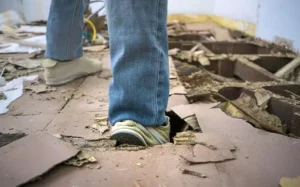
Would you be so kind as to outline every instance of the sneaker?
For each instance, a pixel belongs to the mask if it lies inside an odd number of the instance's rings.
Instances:
[[[150,146],[168,143],[170,142],[169,136],[170,132],[170,123],[168,118],[167,123],[167,124],[163,126],[153,127],[145,127],[140,124],[135,122],[131,120],[127,120],[120,122],[116,123],[111,129],[111,138],[118,141],[116,142],[119,144],[127,144],[141,146]]]
[[[84,76],[98,72],[102,70],[102,63],[99,61],[90,59],[83,57],[67,62],[61,62],[54,60],[50,59],[46,59],[43,64],[45,70],[44,73],[44,77],[47,85],[53,86],[57,86],[65,84],[71,82],[76,79]]]

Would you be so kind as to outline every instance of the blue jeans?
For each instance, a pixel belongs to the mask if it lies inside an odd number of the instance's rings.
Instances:
[[[120,121],[128,119],[138,122],[145,126],[157,126],[166,123],[165,110],[167,105],[169,94],[168,44],[166,24],[168,0],[106,0],[106,10],[107,14],[111,60],[113,76],[109,90],[109,118],[112,125]],[[52,3],[47,28],[47,46],[46,57],[62,61],[68,61],[82,56],[82,45],[83,17],[85,6],[85,0],[52,0]]]

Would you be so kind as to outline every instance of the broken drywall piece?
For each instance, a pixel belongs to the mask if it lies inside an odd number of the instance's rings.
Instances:
[[[3,114],[8,112],[8,108],[7,108],[10,104],[13,101],[22,96],[23,92],[23,82],[26,81],[32,81],[37,79],[38,77],[38,75],[33,75],[31,76],[25,77],[21,77],[13,80],[7,83],[5,86],[1,87],[0,88],[0,92],[2,92],[6,95],[7,99],[5,100],[0,100],[0,114]]]
[[[280,179],[280,186],[283,187],[299,187],[300,185],[300,176],[299,176],[295,178],[291,178],[283,177]]]
[[[264,108],[266,107],[268,103],[271,98],[271,96],[265,91],[257,91],[259,92],[255,92],[255,96],[258,106],[262,106]]]
[[[0,148],[0,169],[0,176],[1,186],[6,187],[19,186],[37,178],[51,169],[55,166],[69,159],[77,154],[78,150],[69,144],[62,141],[44,132],[41,132],[36,134],[32,134],[11,143],[5,146]]]
[[[101,136],[102,135],[107,131],[109,130],[109,126],[105,125],[106,126],[101,126],[97,124],[94,124],[89,127],[93,129],[94,129],[100,132]]]
[[[209,66],[210,65],[210,61],[207,57],[203,56],[200,56],[198,60],[202,66]]]
[[[221,149],[213,150],[206,147],[202,145],[198,144],[196,144],[193,149],[193,155],[195,156],[180,156],[183,158],[189,163],[192,164],[200,164],[213,163],[217,163],[230,160],[236,159],[235,157],[230,150],[231,149]]]
[[[96,158],[95,158],[91,155],[85,152],[81,151],[76,155],[76,156],[66,161],[65,164],[79,167],[83,166],[84,164],[97,162]]]
[[[194,134],[196,138],[196,143],[201,144],[206,144],[207,146],[211,146],[216,148],[217,149],[228,149],[232,151],[236,150],[236,148],[232,143],[227,136],[222,134],[216,133],[194,133]]]
[[[174,143],[176,145],[192,145],[196,144],[196,138],[194,134],[194,133],[187,131],[185,132],[183,132],[177,133],[175,137],[173,137]]]
[[[191,115],[193,116],[186,117],[184,120],[191,128],[193,131],[201,132],[201,129],[197,119],[195,115]]]
[[[169,92],[170,97],[172,95],[186,95],[187,93],[184,87],[185,86],[180,85],[175,87],[170,89],[170,94]],[[175,77],[176,79],[176,76]]]
[[[174,49],[170,49],[168,52],[169,56],[174,56],[181,50],[177,48],[172,48]]]

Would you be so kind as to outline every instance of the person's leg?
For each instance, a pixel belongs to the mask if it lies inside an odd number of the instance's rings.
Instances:
[[[110,86],[109,99],[109,117],[111,125],[115,125],[125,120],[131,120],[140,124],[146,128],[159,127],[168,122],[165,115],[169,94],[169,77],[168,54],[168,46],[166,22],[167,16],[167,0],[153,0],[149,1],[139,0],[106,0],[110,47],[113,78]]]
[[[80,57],[83,55],[82,48],[82,36],[84,24],[83,22],[85,6],[85,0],[52,0],[49,17],[47,23],[47,35],[46,33],[47,41],[47,46],[46,57],[56,60],[61,61],[67,61],[75,59]]]
[[[45,55],[49,59],[44,63],[46,84],[51,85],[59,85],[67,83],[79,77],[101,70],[101,63],[84,58],[79,58],[83,56],[82,47],[82,36],[84,24],[83,22],[86,0],[52,0],[51,4],[49,17],[47,23],[47,47]]]

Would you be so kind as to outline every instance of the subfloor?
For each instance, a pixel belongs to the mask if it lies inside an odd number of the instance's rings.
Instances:
[[[122,146],[116,146],[114,142],[110,141],[108,129],[101,130],[91,127],[100,119],[106,119],[108,107],[108,88],[111,77],[110,68],[109,49],[105,49],[100,52],[86,52],[87,56],[99,59],[103,62],[104,68],[103,72],[76,80],[68,85],[46,89],[39,92],[34,85],[43,85],[42,79],[27,89],[21,97],[9,105],[9,113],[0,116],[1,145],[22,137],[22,133],[29,135],[42,131],[56,136],[60,135],[61,140],[70,143],[75,147],[92,155],[97,159],[97,163],[88,163],[81,167],[71,166],[61,164],[24,186],[68,186],[72,187],[95,186],[129,186],[142,187],[163,186],[170,187],[174,186],[241,187],[251,187],[255,186],[268,187],[279,186],[279,182],[282,177],[296,178],[300,173],[300,123],[299,106],[297,72],[292,76],[288,76],[281,80],[275,78],[274,73],[294,58],[296,54],[275,48],[265,48],[243,42],[239,43],[237,39],[229,38],[235,42],[228,41],[228,32],[220,31],[221,35],[212,34],[210,26],[189,25],[189,28],[183,28],[180,24],[169,25],[170,43],[170,49],[179,48],[170,52],[170,72],[171,89],[169,105],[166,113],[171,117],[172,127],[172,136],[181,131],[191,132],[200,137],[207,137],[198,147],[184,138],[182,143],[177,142],[149,148]],[[29,57],[16,54],[12,55],[0,55],[3,61],[10,59],[24,59]],[[227,141],[232,144],[234,148],[223,147],[220,143]],[[203,42],[201,46],[191,49],[198,44],[195,40]],[[221,141],[215,142],[213,137],[221,137]],[[36,166],[32,165],[28,170],[34,170]],[[255,103],[262,98],[261,105]],[[239,58],[247,58],[246,62]],[[236,32],[237,37],[243,37]],[[256,102],[250,106],[246,102],[251,103]]]

